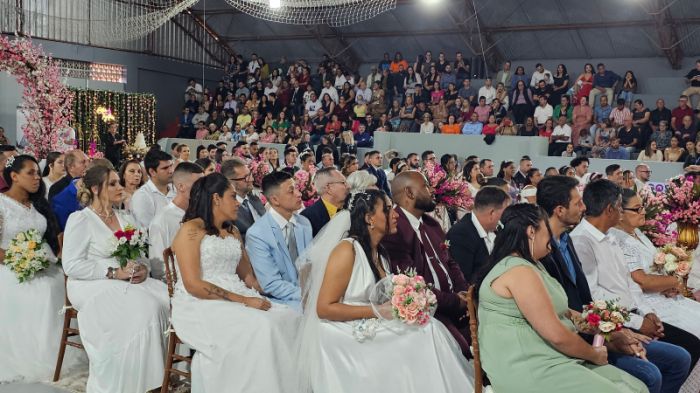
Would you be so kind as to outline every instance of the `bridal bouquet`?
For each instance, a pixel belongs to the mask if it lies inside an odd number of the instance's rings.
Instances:
[[[119,230],[114,233],[114,249],[111,255],[117,259],[121,268],[125,267],[129,261],[133,261],[147,254],[148,248],[147,238],[144,232],[128,225],[123,230]]]
[[[422,276],[416,274],[414,269],[409,269],[407,272],[393,275],[388,275],[377,283],[370,296],[370,301],[377,316],[382,319],[400,321],[403,325],[414,326],[425,326],[437,307],[437,299]]]
[[[474,200],[465,181],[456,177],[450,177],[447,173],[440,165],[436,165],[429,162],[424,166],[423,173],[434,191],[436,202],[441,203],[450,208],[461,208],[467,210],[473,209]]]
[[[690,272],[692,265],[691,256],[684,248],[669,244],[659,248],[654,258],[654,262],[651,270],[662,275],[676,276],[680,278],[687,277]]]
[[[619,331],[623,328],[624,323],[630,320],[629,312],[626,308],[621,306],[614,301],[606,300],[595,300],[583,307],[583,312],[581,316],[587,324],[589,328],[598,332],[595,336],[593,346],[602,346],[604,341],[608,341],[612,332]]]
[[[4,262],[9,269],[14,272],[19,282],[22,283],[32,279],[36,273],[49,267],[49,254],[46,249],[46,244],[41,234],[36,229],[31,229],[26,231],[18,233],[12,241],[5,253]]]

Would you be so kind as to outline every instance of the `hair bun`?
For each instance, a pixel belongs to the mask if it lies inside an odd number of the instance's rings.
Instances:
[[[91,189],[86,186],[84,181],[79,180],[77,186],[77,198],[79,202],[82,206],[87,206],[92,202],[93,198],[93,194]]]

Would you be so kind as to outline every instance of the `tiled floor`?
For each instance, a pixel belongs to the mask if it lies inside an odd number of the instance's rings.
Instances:
[[[41,384],[24,384],[19,383],[15,384],[0,385],[0,393],[65,393],[69,391],[61,389]]]

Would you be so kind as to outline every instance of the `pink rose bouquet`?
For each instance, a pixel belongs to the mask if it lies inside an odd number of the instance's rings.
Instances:
[[[391,288],[391,299],[392,313],[394,318],[408,325],[423,326],[428,323],[432,314],[435,310],[437,306],[437,300],[434,294],[425,282],[423,277],[415,274],[415,271],[410,271],[404,274],[393,275],[391,281],[393,285]]]
[[[626,322],[630,320],[629,312],[626,308],[621,306],[614,301],[608,300],[595,300],[583,307],[583,312],[581,316],[589,328],[598,332],[595,336],[593,346],[602,346],[604,342],[609,340],[612,333],[621,330]]]
[[[423,173],[434,191],[436,202],[441,203],[450,208],[461,208],[470,211],[473,207],[474,200],[465,181],[455,176],[448,176],[447,172],[439,165],[435,165],[429,162],[423,168]]]
[[[651,270],[659,274],[664,275],[675,276],[681,278],[687,277],[692,266],[692,260],[690,255],[685,248],[670,244],[668,244],[658,249],[658,251],[655,256]]]

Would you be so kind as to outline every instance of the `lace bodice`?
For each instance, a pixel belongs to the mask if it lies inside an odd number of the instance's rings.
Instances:
[[[36,229],[43,235],[47,227],[46,219],[33,206],[27,207],[7,196],[0,194],[0,248],[7,249],[13,239],[18,233],[26,231],[30,229]]]
[[[201,279],[229,291],[244,296],[260,296],[256,291],[247,287],[237,274],[236,270],[242,256],[242,245],[237,239],[231,236],[223,238],[211,235],[205,235],[201,242],[200,249],[200,261]],[[177,294],[190,296],[184,287],[183,280],[179,279],[175,288]],[[177,275],[181,277],[179,270]]]

